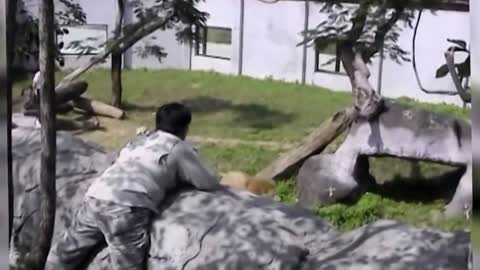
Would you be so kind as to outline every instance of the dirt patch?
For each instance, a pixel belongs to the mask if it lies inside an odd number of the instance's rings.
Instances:
[[[91,131],[79,132],[76,134],[86,140],[95,142],[105,147],[110,150],[118,150],[126,144],[136,133],[137,128],[140,128],[140,125],[137,125],[131,121],[127,120],[118,120],[109,118],[99,117],[100,125],[100,129]],[[229,146],[248,145],[259,146],[257,147],[277,150],[288,150],[296,145],[292,143],[283,143],[271,141],[256,141],[237,139],[206,137],[194,135],[188,137],[188,140],[194,143],[201,144],[212,144]]]

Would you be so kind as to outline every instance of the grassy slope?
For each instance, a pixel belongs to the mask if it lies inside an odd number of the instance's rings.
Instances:
[[[350,94],[329,91],[318,87],[240,77],[227,76],[209,72],[186,72],[171,70],[153,71],[143,70],[125,71],[123,78],[125,107],[129,119],[121,121],[102,119],[102,123],[107,126],[107,130],[83,134],[83,137],[95,141],[112,149],[118,149],[134,134],[136,126],[152,126],[154,108],[163,102],[183,100],[194,110],[194,119],[191,131],[193,135],[220,138],[232,138],[246,140],[263,140],[279,142],[298,142],[310,131],[335,112],[350,104],[351,100]],[[369,193],[362,197],[356,205],[350,206],[339,204],[315,208],[315,211],[321,216],[330,220],[341,229],[350,229],[367,222],[382,218],[395,218],[409,223],[439,227],[447,230],[465,228],[467,224],[461,221],[446,221],[438,220],[437,216],[445,202],[432,199],[423,203],[395,198],[383,198],[375,194]],[[207,159],[220,171],[233,170],[241,170],[251,173],[257,172],[279,155],[279,151],[265,149],[252,145],[227,146],[215,144],[201,144],[200,149]],[[409,177],[412,166],[411,162],[384,158],[386,159],[372,159],[371,172],[380,181],[387,181],[396,178]],[[90,85],[87,95],[108,102],[110,95],[109,71],[99,70],[84,76]],[[469,117],[461,108],[445,105],[419,104],[407,99],[401,99],[405,102],[410,103],[435,111],[452,114],[464,118]],[[277,184],[277,192],[285,202],[293,202],[295,198],[294,184],[290,179]],[[434,176],[446,171],[446,167],[420,162],[420,174],[425,177]],[[21,82],[16,85],[18,90],[26,82]]]

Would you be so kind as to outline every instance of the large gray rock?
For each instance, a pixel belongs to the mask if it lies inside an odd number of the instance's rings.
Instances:
[[[468,232],[447,233],[404,225],[394,221],[383,220],[344,234],[338,232],[330,225],[314,216],[311,212],[304,209],[286,205],[245,192],[226,189],[211,193],[189,190],[183,190],[169,196],[164,204],[161,215],[157,216],[152,224],[150,257],[148,269],[223,269],[227,270],[246,269],[298,270],[303,269],[391,269],[395,270],[416,269],[466,269],[470,238]],[[71,223],[72,209],[75,209],[86,189],[93,179],[112,162],[113,157],[98,147],[60,131],[58,135],[57,183],[58,199],[54,241],[58,241],[67,226]],[[38,160],[40,155],[39,130],[18,128],[13,133],[14,173],[16,201],[12,258],[13,264],[16,251],[28,251],[37,232],[38,218]],[[103,249],[95,257],[87,269],[107,270],[109,261],[107,250]]]
[[[344,141],[334,154],[321,154],[309,158],[300,169],[297,178],[300,205],[306,206],[337,201],[348,197],[365,188],[365,183],[372,183],[368,171],[368,156],[390,156],[409,159],[431,161],[454,166],[466,166],[467,170],[461,179],[456,190],[453,198],[446,208],[446,216],[457,217],[462,215],[472,206],[472,182],[471,169],[472,165],[471,138],[471,125],[464,121],[443,115],[401,104],[391,100],[386,101],[386,110],[379,117],[369,121],[361,119],[352,124]]]

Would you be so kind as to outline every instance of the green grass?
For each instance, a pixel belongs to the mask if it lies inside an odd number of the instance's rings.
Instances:
[[[255,146],[248,145],[230,146],[222,146],[211,144],[201,144],[198,148],[202,154],[211,164],[213,168],[220,172],[225,172],[233,170],[238,170],[243,171],[249,174],[255,174],[263,168],[268,165],[269,162],[275,159],[278,155],[279,151],[268,150],[266,149],[261,149]]]
[[[259,140],[269,140],[284,141],[295,140],[308,134],[309,129],[318,125],[336,111],[343,108],[351,103],[351,97],[349,93],[342,93],[327,91],[321,88],[310,86],[303,86],[293,83],[285,83],[268,80],[263,81],[245,77],[226,76],[211,72],[185,72],[173,70],[152,71],[148,70],[133,70],[123,72],[123,85],[124,89],[123,98],[126,103],[127,116],[139,125],[151,126],[153,118],[151,114],[153,108],[165,102],[172,101],[184,101],[191,106],[194,112],[194,118],[191,133],[206,136],[236,138]],[[87,73],[83,78],[89,82],[88,95],[106,102],[110,102],[110,76],[108,71],[104,70]],[[57,78],[62,78],[60,73]]]
[[[154,108],[168,101],[183,101],[192,108],[194,115],[191,133],[198,136],[247,140],[262,140],[280,142],[297,142],[334,113],[351,104],[351,95],[347,92],[333,92],[323,88],[268,80],[259,80],[251,78],[221,75],[213,72],[164,70],[159,71],[147,70],[132,70],[123,72],[124,99],[128,120],[110,122],[107,132],[83,136],[117,150],[134,133],[135,127],[143,126],[152,127]],[[343,231],[383,218],[397,219],[408,223],[439,228],[445,230],[466,228],[467,224],[462,221],[448,221],[434,218],[446,202],[432,199],[426,202],[415,201],[415,196],[403,200],[397,197],[383,198],[377,194],[367,193],[354,205],[335,204],[329,206],[315,207],[315,212],[320,216],[330,221]],[[200,151],[218,171],[241,170],[251,174],[256,173],[277,157],[281,151],[270,150],[249,144],[232,146],[217,144],[199,144]],[[421,183],[419,178],[435,176],[447,171],[447,167],[424,162],[417,164],[390,158],[375,159],[371,158],[371,172],[379,182],[387,182],[393,179],[414,179],[415,184]],[[86,95],[106,102],[110,101],[110,76],[107,70],[97,70],[82,77],[90,84]],[[467,118],[470,112],[451,105],[419,103],[402,97],[399,101],[437,112],[449,114],[461,118]],[[291,179],[277,183],[276,192],[284,203],[294,203],[296,198],[295,191],[295,184]],[[20,80],[15,86],[15,94],[30,82]],[[63,74],[57,74],[57,79],[61,78]]]
[[[424,227],[433,227],[447,231],[460,230],[468,227],[468,222],[463,219],[444,220],[440,216],[445,201],[438,201],[426,204],[420,203],[415,203],[399,202],[370,193],[366,193],[352,206],[338,203],[332,205],[316,208],[315,211],[319,216],[328,220],[341,230],[346,231],[359,227],[367,223],[373,222],[382,219],[394,219],[405,223],[418,225]]]

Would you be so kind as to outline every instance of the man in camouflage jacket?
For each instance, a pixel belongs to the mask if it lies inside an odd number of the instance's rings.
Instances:
[[[80,268],[99,244],[107,243],[113,270],[126,269],[145,269],[146,261],[146,256],[149,250],[149,231],[152,215],[158,213],[160,204],[165,197],[167,192],[182,182],[190,184],[201,190],[214,190],[220,187],[218,179],[213,172],[201,159],[193,147],[185,141],[191,119],[191,113],[189,109],[179,103],[169,103],[160,107],[156,114],[156,130],[139,135],[126,145],[121,151],[115,163],[93,182],[86,193],[85,198],[77,212],[72,224],[66,231],[61,241],[53,246],[47,262],[47,269],[64,269],[75,270]]]

